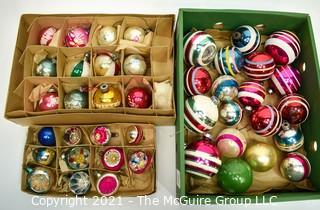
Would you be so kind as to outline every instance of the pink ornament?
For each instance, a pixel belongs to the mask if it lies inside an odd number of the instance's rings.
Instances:
[[[117,192],[120,185],[120,183],[118,178],[115,174],[107,173],[102,175],[98,178],[98,180],[96,186],[98,193],[104,196],[110,196],[116,193]]]
[[[221,131],[216,138],[216,142],[218,149],[222,156],[229,158],[233,158],[242,156],[244,154],[246,147],[247,143],[245,138],[242,133],[238,130],[234,128],[228,128]]]
[[[122,148],[114,147],[109,147],[111,148],[107,148],[101,155],[101,162],[104,167],[108,170],[113,171],[119,171],[123,166],[125,161],[124,160],[124,153]]]
[[[40,97],[39,104],[38,102],[38,107],[40,111],[46,111],[58,109],[59,104],[59,100],[58,93],[56,92],[48,92],[46,93]]]
[[[212,81],[211,77],[209,73],[205,68],[201,67],[196,67],[192,66],[192,67],[188,69],[185,73],[185,90],[188,95],[199,95],[206,94],[210,89],[212,85]]]
[[[57,29],[55,27],[51,26],[46,28],[45,28],[40,31],[40,37],[39,41],[40,45],[48,46],[51,42],[54,36],[57,31]]]
[[[149,91],[145,88],[139,87],[134,87],[136,88],[131,88],[128,92],[126,100],[129,107],[136,108],[148,108],[151,106],[152,102],[152,94],[148,92]]]
[[[110,129],[104,126],[96,126],[92,131],[90,135],[90,140],[91,140],[93,144],[98,145],[106,145],[110,140],[112,135]]]
[[[257,81],[263,81],[269,79],[274,72],[275,68],[275,66],[274,59],[268,54],[264,52],[254,52],[246,57],[244,66],[245,70],[245,74],[251,79]]]
[[[89,33],[88,29],[85,28],[80,26],[70,28],[65,37],[65,45],[68,47],[85,47],[87,44],[89,40]]]
[[[266,94],[265,88],[260,84],[256,82],[250,81],[252,82],[243,82],[240,86],[238,92],[238,99],[240,102],[240,103],[244,105],[246,109],[251,110],[252,110],[252,108],[260,106],[263,102],[265,98]]]

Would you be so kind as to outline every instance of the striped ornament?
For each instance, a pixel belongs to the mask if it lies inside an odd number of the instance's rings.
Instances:
[[[276,146],[282,151],[287,152],[291,152],[296,150],[300,148],[304,143],[304,136],[300,127],[298,126],[289,126],[289,124],[287,125],[284,123],[282,130],[274,136],[274,141]]]
[[[183,42],[184,46],[184,60],[186,64],[189,64],[193,66],[205,66],[212,62],[216,53],[217,49],[216,45],[212,36],[203,31],[198,31],[194,32],[190,32],[184,36]]]
[[[199,95],[206,94],[210,89],[212,85],[212,81],[211,77],[209,73],[205,68],[201,67],[197,67],[191,66],[185,73],[185,91],[189,96],[192,95]]]
[[[253,52],[259,47],[260,43],[260,34],[257,29],[251,26],[247,25],[242,25],[235,29],[232,34],[231,42],[234,47],[236,47],[245,55],[249,54]]]
[[[242,156],[244,154],[246,147],[247,143],[245,138],[243,134],[238,130],[234,128],[228,128],[221,131],[216,138],[216,142],[218,149],[222,156],[229,158],[233,158]]]
[[[287,66],[280,66],[276,67],[274,74],[271,77],[271,88],[276,90],[282,95],[286,95],[294,93],[298,91],[301,86],[301,82],[302,80],[300,72],[295,68],[290,65],[285,65]]]
[[[215,124],[218,119],[219,114],[218,111],[217,105],[208,97],[203,95],[194,95],[196,96],[189,97],[185,102],[184,119],[185,123],[185,127],[189,130],[196,133],[203,133],[211,130]]]
[[[238,92],[238,99],[241,104],[245,106],[245,108],[250,110],[251,109],[254,107],[260,106],[263,102],[265,98],[266,94],[265,88],[260,84],[256,82],[250,81],[248,82],[243,82],[240,86]]]
[[[292,32],[287,30],[283,30],[281,31],[277,31],[270,35],[270,37],[266,40],[265,45],[265,51],[271,55],[274,59],[276,64],[283,65],[291,64],[299,55],[301,50],[300,45],[300,41],[298,37]]]
[[[288,95],[283,97],[280,101],[278,105],[278,110],[279,110],[281,114],[283,119],[287,121],[291,124],[295,125],[303,123],[308,118],[310,109],[310,106],[308,102],[303,96],[296,94],[291,94],[293,95]]]
[[[212,89],[211,91],[213,96],[217,97],[220,101],[232,100],[237,96],[238,92],[238,88],[239,86],[237,81],[231,76],[227,75],[224,75],[217,78],[212,85]]]
[[[275,67],[274,59],[268,54],[264,52],[254,52],[246,57],[244,63],[244,73],[251,79],[257,81],[263,81],[269,79],[272,75],[274,73]]]
[[[234,76],[240,72],[244,64],[244,58],[240,50],[234,47],[228,47],[221,48],[215,57],[214,62],[215,69],[217,70],[219,74],[224,75],[229,75]]]
[[[299,153],[295,152],[291,152],[286,155],[286,156],[282,161],[280,165],[280,171],[283,177],[293,182],[299,182],[309,177],[309,176],[311,172],[311,165],[308,159],[303,155]]]
[[[255,132],[260,135],[263,136],[270,136],[275,134],[280,130],[282,123],[282,119],[280,113],[274,106],[266,105],[261,105],[251,113],[250,118],[251,125]]]

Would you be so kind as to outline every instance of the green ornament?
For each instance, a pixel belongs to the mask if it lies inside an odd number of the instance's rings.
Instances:
[[[77,64],[76,64],[71,73],[71,77],[80,77],[82,76],[83,68],[84,60],[81,61]]]
[[[247,191],[251,185],[253,180],[252,173],[252,171],[248,163],[243,160],[238,158],[233,158],[235,159],[230,159],[224,162],[221,167],[217,175],[218,180],[218,184],[222,189],[228,193],[233,193],[231,194],[239,193],[243,193]]]

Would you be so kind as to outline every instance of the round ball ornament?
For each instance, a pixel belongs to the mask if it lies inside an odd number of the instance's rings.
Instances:
[[[152,155],[147,153],[148,152],[140,151],[136,151],[131,154],[128,159],[128,164],[130,168],[132,171],[133,172],[137,174],[140,174],[144,172],[151,166],[152,160]]]
[[[274,106],[266,105],[262,105],[257,108],[257,109],[253,110],[250,116],[250,119],[251,125],[254,131],[258,134],[262,136],[270,136],[275,134],[280,130],[282,123],[282,119],[280,113]]]
[[[90,138],[91,142],[96,145],[104,145],[108,144],[111,139],[112,135],[110,129],[104,126],[97,126],[91,131]]]
[[[37,64],[35,71],[35,75],[38,76],[49,77],[53,77],[57,76],[56,65],[56,60],[51,58],[46,58],[42,60]]]
[[[83,195],[87,193],[90,189],[91,188],[91,184],[89,175],[86,172],[80,171],[78,172],[73,173],[69,180],[69,187],[70,191],[76,195]]]
[[[291,152],[296,150],[300,148],[304,143],[304,136],[300,127],[298,126],[289,126],[291,125],[287,122],[284,122],[282,126],[282,128],[279,133],[277,133],[274,137],[274,141],[276,146],[282,151],[287,152]]]
[[[266,92],[264,86],[263,86],[257,82],[251,81],[247,82],[243,82],[240,86],[238,92],[238,99],[239,101],[246,109],[251,111],[252,109],[261,105],[264,101],[266,94]]]
[[[70,146],[72,146],[76,145],[80,142],[82,137],[82,133],[80,127],[70,127],[66,129],[65,129],[63,138],[65,143]]]
[[[40,32],[39,44],[45,46],[49,46],[51,42],[52,41],[54,36],[57,31],[57,30],[58,29],[53,26],[48,26],[50,27],[43,28]]]
[[[279,31],[275,32],[269,36],[265,43],[265,51],[271,55],[274,59],[276,64],[283,65],[291,64],[299,55],[301,50],[300,45],[300,41],[298,37],[293,32],[286,30],[281,30],[283,31]]]
[[[97,175],[98,179],[96,184],[96,188],[99,194],[103,196],[111,196],[117,192],[119,188],[120,184],[119,178],[115,174],[107,173],[102,175],[98,173]]]
[[[251,166],[252,170],[259,172],[265,172],[269,170],[274,167],[277,161],[277,155],[276,151],[273,146],[265,143],[258,143],[253,145],[248,148],[245,154],[245,159],[250,166]]]
[[[219,99],[221,101],[229,101],[234,99],[238,94],[238,88],[239,86],[237,81],[231,76],[227,75],[222,75],[224,76],[219,76],[214,82],[212,85],[212,95],[213,95]]]
[[[280,171],[283,177],[293,182],[298,182],[308,178],[311,172],[311,166],[309,161],[305,156],[301,154],[296,152],[291,152],[293,153],[288,153],[284,159],[282,161],[280,165]]]
[[[233,194],[242,193],[246,192],[250,187],[252,185],[253,179],[252,171],[249,165],[243,160],[239,158],[234,158],[232,159],[226,160],[222,165],[217,176],[218,180],[218,184],[225,192]]]
[[[194,95],[196,96],[189,97],[185,102],[185,108],[184,115],[185,127],[189,130],[196,133],[202,133],[210,131],[216,123],[218,119],[219,115],[218,107],[217,106],[215,102],[210,98],[206,96],[202,95]]]
[[[44,127],[40,129],[38,133],[38,140],[41,145],[46,146],[55,146],[56,144],[56,140],[54,131],[52,127]]]
[[[99,45],[110,45],[114,42],[116,41],[117,37],[117,31],[115,27],[111,26],[103,26],[99,31],[97,36],[97,40]]]
[[[39,111],[47,111],[54,110],[58,109],[59,105],[59,97],[57,91],[53,88],[51,88],[45,93],[40,96],[40,99],[38,103],[38,107]]]
[[[229,75],[234,76],[240,72],[244,64],[244,57],[238,48],[228,46],[220,49],[215,56],[214,61],[214,65],[216,70],[217,70],[220,75]]]
[[[283,119],[287,121],[291,124],[295,125],[303,123],[308,118],[309,114],[310,106],[306,99],[302,96],[297,94],[291,94],[293,95],[288,95],[283,97],[280,101],[278,105],[278,110],[279,110],[281,114]]]
[[[96,57],[95,57],[93,66],[95,74],[98,76],[112,76],[119,75],[121,70],[120,65],[117,61],[116,55],[115,55],[111,53],[103,53],[105,54],[100,54]]]
[[[275,67],[274,59],[268,54],[265,52],[254,52],[246,57],[244,63],[244,73],[251,79],[255,81],[263,81],[269,79],[272,75],[274,73]]]
[[[88,93],[83,91],[77,90],[79,89],[74,89],[65,95],[64,100],[64,105],[65,109],[81,109],[88,108]]]
[[[55,158],[56,153],[55,152],[53,149],[47,148],[37,148],[32,151],[32,156],[35,162],[42,165],[50,165],[53,161]]]
[[[100,109],[104,109],[109,108],[116,107],[120,106],[121,102],[121,91],[117,87],[103,83],[97,88],[93,95],[93,104],[95,108]]]
[[[222,163],[220,158],[220,154],[217,148],[212,142],[212,138],[209,134],[205,134],[202,138],[198,140],[193,142],[186,147],[185,152],[185,162],[186,172],[193,175],[204,178],[209,178],[217,174]]]
[[[142,27],[135,26],[131,26],[126,29],[124,33],[124,39],[127,40],[140,43],[144,43],[143,42],[145,38],[146,32]]]
[[[260,43],[260,35],[259,31],[255,28],[251,26],[247,25],[243,25],[241,26],[240,26],[233,31],[231,39],[231,42],[234,47],[236,47],[245,55],[249,54],[253,52],[259,47]]]
[[[232,128],[228,128],[223,130],[217,136],[215,141],[218,149],[222,156],[229,158],[233,158],[242,156],[246,149],[247,142],[244,136],[239,130]]]
[[[61,157],[65,162],[69,169],[74,170],[80,170],[88,168],[89,166],[90,151],[87,148],[83,147],[73,147],[62,153]]]
[[[205,68],[201,67],[197,67],[191,66],[185,73],[185,92],[189,95],[202,95],[207,93],[210,89],[212,85],[212,81],[211,77],[209,73]]]
[[[113,171],[119,171],[123,166],[125,162],[124,158],[124,152],[122,148],[112,147],[108,148],[102,152],[101,157],[101,162],[104,167],[108,170]]]
[[[206,66],[212,62],[216,53],[217,49],[217,47],[212,36],[207,33],[203,31],[197,31],[195,32],[191,31],[185,35],[183,39],[184,53],[184,60],[186,64],[190,64],[192,66]]]
[[[225,101],[221,103],[219,109],[220,109],[219,112],[220,119],[225,125],[230,126],[234,126],[238,124],[241,120],[242,119],[243,111],[241,107],[237,102],[231,101]]]
[[[129,90],[126,99],[127,105],[132,108],[148,108],[151,106],[152,102],[152,95],[148,92],[146,88],[138,87],[136,87]]]
[[[143,75],[145,74],[147,69],[147,65],[145,61],[144,57],[138,54],[133,54],[128,56],[127,56],[124,61],[123,68],[125,74],[128,75]]]
[[[49,169],[42,167],[28,167],[25,169],[27,173],[27,185],[29,189],[36,193],[45,193],[49,191],[53,185],[54,181],[54,177],[53,172]]]
[[[73,27],[68,30],[65,37],[65,46],[68,47],[84,47],[88,44],[89,38],[89,33],[88,29],[81,26],[75,26],[77,27]]]
[[[128,143],[131,144],[135,145],[140,144],[144,137],[143,130],[143,128],[141,126],[137,125],[130,125],[126,130],[126,138]]]

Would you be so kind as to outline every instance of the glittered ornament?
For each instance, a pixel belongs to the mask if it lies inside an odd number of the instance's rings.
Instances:
[[[69,62],[65,67],[65,76],[68,77],[89,77],[90,75],[90,59],[91,55],[88,51],[88,53],[85,53],[83,57],[80,61],[77,59],[69,61]]]
[[[69,169],[74,170],[80,170],[85,169],[89,167],[89,163],[90,153],[89,149],[88,149],[84,147],[73,147],[62,153],[61,157],[66,163]]]
[[[111,196],[117,192],[119,188],[120,184],[119,177],[118,179],[117,175],[109,173],[106,173],[102,175],[98,173],[97,177],[98,177],[97,183],[96,184],[96,188],[99,194],[103,196]]]
[[[188,95],[197,95],[206,94],[210,89],[212,85],[212,81],[211,77],[209,73],[205,68],[201,67],[193,67],[195,66],[191,67],[185,72],[185,90]]]
[[[127,56],[124,61],[123,66],[124,73],[127,75],[143,75],[145,74],[147,69],[147,65],[145,61],[144,57],[138,54],[133,54],[128,56]]]
[[[103,54],[99,54],[99,55],[95,57],[93,67],[94,71],[97,76],[112,76],[119,75],[121,70],[120,65],[117,61],[117,57],[115,54],[109,53],[105,53]]]
[[[250,119],[251,125],[254,131],[258,134],[262,136],[269,136],[273,135],[279,131],[281,127],[282,123],[282,119],[280,113],[274,106],[266,105],[262,105],[257,108],[257,109],[253,110],[250,116]]]
[[[212,62],[216,53],[217,49],[217,47],[212,36],[207,33],[203,31],[197,31],[195,32],[191,31],[185,35],[183,39],[184,53],[184,59],[185,63],[189,64],[192,66],[206,66]]]
[[[42,165],[50,165],[53,161],[55,158],[56,153],[55,152],[53,149],[47,148],[37,148],[32,151],[32,156],[35,162]]]
[[[129,144],[135,145],[140,144],[144,137],[143,132],[143,128],[141,126],[137,125],[130,125],[126,130],[126,139]]]
[[[304,136],[300,127],[298,126],[291,126],[288,122],[284,122],[282,125],[282,129],[274,136],[274,141],[276,146],[282,151],[287,152],[291,152],[296,150],[300,148],[304,143]]]
[[[238,92],[238,88],[239,86],[237,81],[231,76],[227,75],[222,75],[224,76],[219,76],[214,82],[212,85],[212,88],[211,93],[221,101],[232,100],[237,96]]]
[[[252,170],[259,172],[265,172],[269,170],[274,167],[277,161],[277,154],[273,146],[269,144],[263,143],[258,143],[248,147],[244,157],[248,164],[251,166]]]
[[[25,169],[27,173],[27,185],[29,189],[36,193],[45,193],[49,191],[50,190],[54,183],[54,177],[53,173],[50,169],[42,167],[27,167]]]
[[[293,95],[288,95],[283,97],[280,101],[278,105],[278,109],[280,112],[282,116],[282,118],[290,123],[295,125],[303,123],[308,118],[309,114],[310,106],[306,99],[302,96],[297,94],[291,94]]]
[[[298,91],[301,86],[301,82],[302,80],[300,72],[295,68],[289,65],[285,65],[287,66],[280,66],[276,67],[274,74],[271,77],[270,86],[271,84],[271,89],[277,90],[281,95],[285,95],[294,93]]]
[[[109,108],[116,107],[120,106],[121,102],[121,91],[117,87],[104,83],[100,85],[99,86],[93,95],[93,106],[98,109],[104,109]]]
[[[93,144],[98,145],[106,145],[110,140],[112,135],[110,129],[108,127],[102,126],[97,126],[91,131],[90,135],[90,139]]]
[[[81,91],[77,89],[74,89],[65,95],[64,100],[64,108],[67,109],[81,109],[88,108],[88,93],[86,92]]]
[[[206,96],[202,95],[195,95],[186,99],[185,104],[184,117],[185,127],[189,130],[196,133],[202,133],[210,131],[213,127],[217,121],[219,116],[219,112],[216,103],[210,98]]]
[[[268,54],[265,52],[254,52],[246,57],[244,63],[244,73],[251,79],[257,81],[263,81],[269,79],[272,75],[274,73],[275,67],[274,59]]]
[[[40,36],[39,41],[39,43],[40,45],[49,46],[56,32],[57,32],[57,28],[54,27],[54,26],[51,26],[44,28],[40,31],[39,38]]]
[[[38,140],[41,145],[46,146],[55,146],[56,144],[56,140],[54,131],[52,127],[44,127],[40,129],[38,133]]]
[[[87,172],[80,171],[78,172],[73,173],[69,180],[69,187],[70,191],[76,195],[83,195],[87,193],[90,190],[91,186],[90,178]]]
[[[56,65],[56,60],[51,58],[46,58],[42,60],[37,64],[35,71],[35,76],[53,77],[57,76]]]
[[[305,156],[301,154],[296,152],[291,152],[293,153],[288,153],[284,159],[282,161],[280,165],[280,171],[283,177],[293,182],[299,182],[309,177],[309,176],[311,172],[311,166],[309,161]]]
[[[234,47],[236,47],[245,55],[249,54],[253,52],[259,47],[260,43],[260,35],[259,31],[255,28],[251,26],[247,25],[243,25],[238,27],[233,31],[231,39],[231,42]]]
[[[127,40],[135,42],[142,43],[144,40],[146,33],[146,32],[143,28],[136,26],[132,26],[130,27],[129,27],[125,30],[124,35],[124,39]]]
[[[135,88],[131,88],[128,92],[126,99],[127,105],[132,108],[148,108],[151,106],[152,102],[152,96],[147,90],[147,89],[141,87],[137,87]]]
[[[213,176],[218,173],[221,163],[220,154],[217,148],[212,142],[212,138],[210,134],[205,134],[202,138],[198,140],[193,142],[186,147],[185,152],[185,162],[186,172],[193,175],[204,178],[209,178]]]
[[[218,184],[225,192],[234,194],[239,193],[243,193],[247,191],[251,185],[253,180],[253,177],[252,172],[250,167],[246,161],[242,160],[239,158],[235,158],[227,160],[222,164],[222,165],[218,174]]]
[[[243,112],[241,107],[237,102],[231,101],[225,101],[221,103],[219,109],[219,114],[221,122],[228,126],[234,126],[238,124],[241,121],[242,117],[242,112]]]
[[[143,173],[151,164],[152,162],[152,155],[147,153],[148,152],[140,151],[136,151],[131,154],[128,159],[128,163],[129,167],[134,173],[139,174]]]
[[[110,147],[101,153],[101,162],[104,167],[108,170],[113,171],[118,171],[123,167],[125,162],[124,157],[124,152],[122,148],[112,147]]]
[[[298,37],[293,32],[286,30],[281,30],[283,31],[279,31],[275,32],[269,36],[265,43],[265,51],[271,55],[274,59],[276,64],[283,65],[289,64],[293,62],[299,55],[301,50],[300,45],[300,41]]]
[[[88,29],[81,26],[75,26],[77,27],[73,27],[68,30],[65,37],[65,46],[70,47],[84,47],[88,44],[89,38],[89,31]]]
[[[215,56],[214,61],[214,65],[219,74],[224,75],[229,75],[234,76],[240,72],[244,64],[244,58],[242,54],[239,50],[238,48],[228,46],[220,49]]]
[[[117,29],[115,27],[111,26],[103,26],[99,31],[97,35],[97,40],[99,45],[110,45],[114,42],[116,41],[117,37]]]
[[[63,138],[65,143],[70,146],[72,146],[76,145],[80,142],[82,137],[82,133],[80,127],[70,127],[66,129],[65,129]]]
[[[251,111],[254,108],[259,106],[263,103],[265,99],[266,93],[264,86],[263,86],[257,82],[250,81],[248,82],[244,82],[239,86],[238,95],[238,99],[239,101],[246,109]]]
[[[53,88],[51,88],[45,93],[41,95],[38,103],[38,107],[39,111],[45,111],[54,110],[58,109],[59,105],[59,97],[57,91]]]
[[[229,158],[239,157],[242,156],[246,149],[247,142],[244,136],[239,130],[232,128],[228,128],[221,131],[216,138],[215,142],[219,151],[222,156]]]

